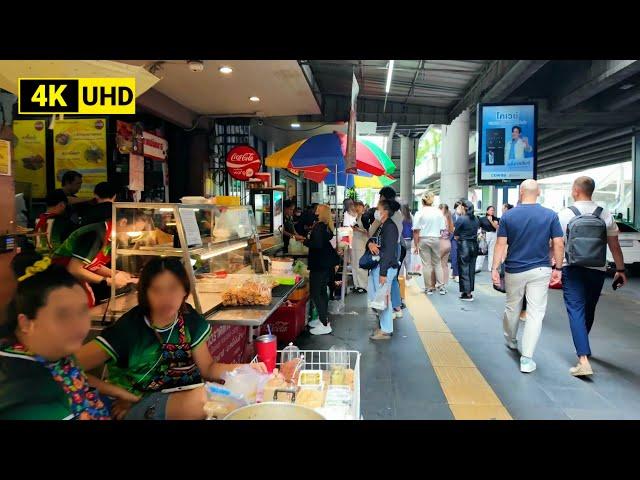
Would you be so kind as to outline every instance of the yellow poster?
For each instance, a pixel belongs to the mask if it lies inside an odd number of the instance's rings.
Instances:
[[[0,175],[11,175],[11,142],[6,140],[0,140]]]
[[[82,174],[83,178],[82,188],[78,194],[79,197],[92,197],[95,185],[107,180],[106,124],[106,119],[73,119],[56,121],[54,127],[54,159],[56,188],[61,187],[61,177],[67,171],[73,170]]]
[[[46,194],[46,126],[44,120],[15,120],[13,123],[13,131],[17,141],[14,149],[15,163],[15,180],[19,182],[31,183],[31,194],[33,198],[44,198]]]

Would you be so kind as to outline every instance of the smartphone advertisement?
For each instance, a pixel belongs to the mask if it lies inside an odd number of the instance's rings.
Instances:
[[[535,104],[479,104],[477,111],[478,148],[476,154],[476,166],[478,185],[515,184],[527,179],[536,178],[537,156],[537,109]]]

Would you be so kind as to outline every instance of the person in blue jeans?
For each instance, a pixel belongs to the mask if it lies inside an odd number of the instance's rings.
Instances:
[[[592,267],[568,266],[565,258],[562,275],[563,296],[569,319],[572,336],[578,359],[578,364],[570,369],[570,374],[574,376],[585,376],[592,375],[593,371],[588,359],[591,355],[591,351],[588,337],[594,322],[596,308],[606,276],[606,263],[600,267]],[[624,260],[618,238],[619,229],[611,214],[603,209],[600,213],[600,218],[605,222],[607,231],[607,243],[614,259],[616,266],[614,281],[620,277],[623,286],[627,280],[625,273]],[[594,213],[599,206],[591,199],[595,188],[595,183],[592,178],[584,176],[576,179],[572,187],[573,206],[582,214]],[[558,216],[565,235],[565,244],[567,227],[570,221],[574,218],[575,214],[571,209],[567,208],[559,212]]]
[[[394,200],[381,200],[378,205],[380,223],[371,239],[367,242],[367,247],[372,254],[380,257],[378,266],[371,271],[369,277],[368,299],[371,303],[381,290],[386,297],[386,309],[379,311],[380,327],[370,336],[371,340],[389,340],[393,333],[393,285],[396,278],[399,266],[398,261],[398,229],[395,223],[390,218],[400,207],[399,203]]]

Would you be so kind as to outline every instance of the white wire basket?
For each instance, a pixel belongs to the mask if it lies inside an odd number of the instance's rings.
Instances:
[[[351,419],[356,420],[361,420],[360,405],[360,363],[361,353],[353,350],[299,350],[299,356],[304,355],[304,365],[303,370],[330,370],[332,365],[340,365],[347,369],[352,369],[354,372],[353,397],[351,408]],[[282,350],[278,350],[277,354],[276,365],[277,369],[281,367]],[[253,358],[252,363],[258,362],[257,356]]]

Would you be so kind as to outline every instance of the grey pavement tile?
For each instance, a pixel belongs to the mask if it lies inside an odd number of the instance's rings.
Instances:
[[[515,405],[511,406],[505,406],[511,415],[515,420],[570,420],[570,417],[560,408],[556,406],[549,406],[545,407],[526,405]]]
[[[566,414],[573,420],[625,420],[627,419],[622,412],[615,410],[602,410],[580,409],[569,409],[565,409]]]
[[[543,386],[542,388],[547,395],[561,408],[601,410],[615,410],[615,407],[607,400],[588,386],[582,388],[576,387],[553,387]]]
[[[396,402],[396,418],[399,420],[454,420],[453,415],[447,403],[431,403],[410,401]]]

